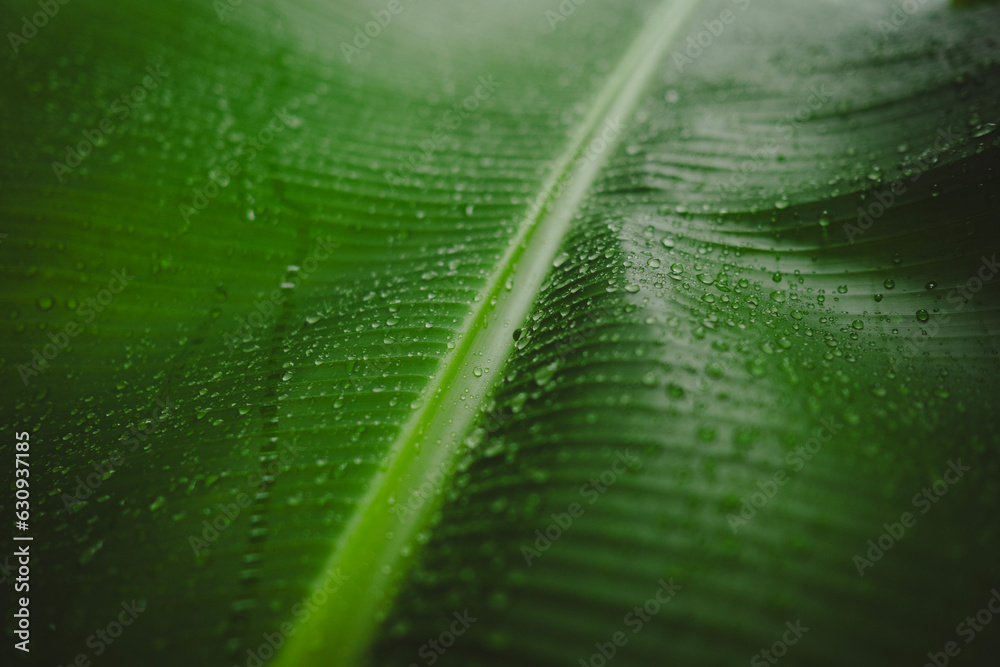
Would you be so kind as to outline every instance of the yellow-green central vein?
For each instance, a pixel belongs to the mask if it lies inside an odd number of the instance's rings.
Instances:
[[[575,215],[622,133],[613,134],[600,154],[581,161],[592,141],[603,134],[605,126],[629,119],[667,50],[685,26],[700,0],[668,0],[654,12],[596,98],[540,191],[537,202],[520,226],[518,233],[487,282],[487,291],[462,325],[463,335],[424,394],[427,398],[402,427],[382,471],[376,476],[333,548],[326,567],[314,584],[321,587],[332,573],[341,573],[344,582],[321,608],[298,627],[276,659],[275,667],[346,667],[357,663],[369,646],[413,560],[419,533],[427,528],[442,499],[442,489],[403,520],[390,511],[396,501],[405,502],[427,479],[447,480],[462,453],[464,437],[473,424],[498,372],[476,377],[471,368],[487,364],[499,370],[511,351],[512,329],[525,320]]]

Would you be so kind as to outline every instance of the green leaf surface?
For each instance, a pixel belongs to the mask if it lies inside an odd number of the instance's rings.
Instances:
[[[339,3],[183,2],[123,9],[108,2],[68,3],[3,59],[0,178],[4,389],[0,420],[12,453],[17,432],[30,432],[32,664],[70,665],[81,653],[98,665],[530,665],[771,664],[768,655],[798,665],[916,665],[954,640],[964,665],[993,665],[1000,643],[997,627],[959,625],[985,607],[998,584],[998,343],[996,122],[1000,103],[1000,11],[831,0],[810,3],[733,1]],[[15,470],[9,465],[0,508],[14,514]],[[124,607],[140,610],[118,637],[108,633]],[[10,27],[38,5],[10,2]]]

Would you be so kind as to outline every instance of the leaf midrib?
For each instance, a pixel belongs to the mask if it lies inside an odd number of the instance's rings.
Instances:
[[[312,587],[320,589],[332,572],[344,574],[344,581],[325,604],[299,626],[275,661],[276,667],[352,665],[364,654],[390,607],[417,550],[417,534],[427,529],[443,498],[443,488],[435,488],[435,497],[426,501],[404,522],[390,512],[393,502],[405,502],[436,469],[445,472],[437,477],[448,481],[463,450],[463,438],[475,421],[494,381],[512,349],[512,326],[524,322],[576,213],[624,131],[613,137],[596,159],[578,163],[593,139],[600,136],[607,122],[628,120],[669,47],[701,0],[667,0],[656,9],[595,98],[540,191],[535,203],[487,283],[486,292],[459,330],[465,332],[425,391],[425,401],[403,425],[383,465],[335,544],[326,565]],[[495,371],[475,378],[472,366],[492,367]]]

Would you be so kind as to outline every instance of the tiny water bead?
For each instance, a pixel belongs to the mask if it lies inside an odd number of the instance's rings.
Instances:
[[[861,330],[865,327],[863,321],[859,320],[854,320],[852,323],[852,327],[857,330]]]
[[[889,278],[887,278],[884,282],[883,284],[886,290],[887,289],[892,289],[895,287],[895,283],[893,279]]]
[[[46,311],[51,309],[54,305],[54,299],[50,296],[41,296],[36,300],[36,304],[39,310]]]
[[[927,322],[929,319],[929,315],[928,311],[924,309],[921,309],[916,312],[916,317],[919,321],[923,322]]]

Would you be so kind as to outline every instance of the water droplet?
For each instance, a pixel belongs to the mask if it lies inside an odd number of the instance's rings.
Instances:
[[[478,377],[482,377],[483,373],[483,369],[482,368],[477,366],[473,368],[473,375],[478,378]]]
[[[929,320],[929,315],[928,311],[924,309],[921,309],[916,312],[916,317],[920,322],[925,322]]]
[[[564,252],[555,257],[552,263],[553,267],[556,268],[560,267],[563,264],[569,259],[569,255]]]
[[[859,320],[854,320],[852,323],[852,327],[857,330],[861,330],[865,327],[863,321]]]
[[[40,296],[36,301],[36,305],[40,310],[45,311],[50,310],[54,305],[54,299],[50,296]]]
[[[555,371],[558,367],[558,360],[551,363],[538,369],[534,375],[534,379],[539,386],[543,386],[549,383],[553,376]]]
[[[988,134],[996,129],[997,125],[995,122],[988,122],[980,125],[973,131],[972,136],[973,138],[977,138]]]
[[[929,281],[924,287],[928,290],[932,290],[936,288],[938,284],[934,281]]]
[[[102,548],[104,540],[100,540],[82,553],[79,559],[80,564],[85,564],[91,560],[98,551]]]
[[[892,289],[895,287],[895,283],[893,279],[889,278],[887,278],[884,282],[883,284],[886,290],[887,289]]]

